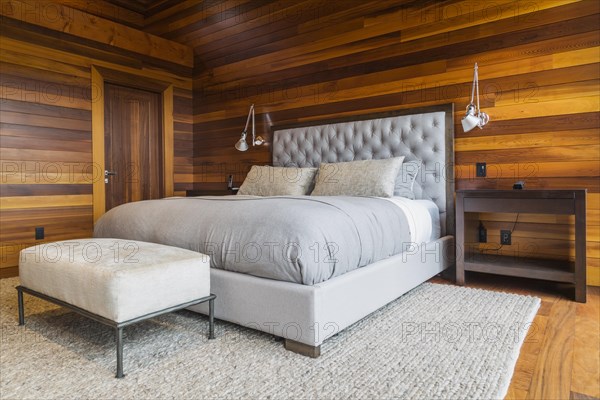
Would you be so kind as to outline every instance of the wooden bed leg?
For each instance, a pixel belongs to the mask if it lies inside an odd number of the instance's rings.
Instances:
[[[284,346],[286,350],[306,356],[313,358],[318,358],[320,355],[320,346],[312,346],[289,339],[285,339]]]

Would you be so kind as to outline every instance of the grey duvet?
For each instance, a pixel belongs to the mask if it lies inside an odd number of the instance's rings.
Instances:
[[[385,199],[361,197],[272,197],[226,196],[212,197],[171,198],[128,203],[112,209],[99,219],[94,230],[94,237],[138,240],[175,246],[208,254],[211,258],[211,267],[272,279],[312,285],[402,252],[403,245],[411,240],[406,217],[401,209]]]

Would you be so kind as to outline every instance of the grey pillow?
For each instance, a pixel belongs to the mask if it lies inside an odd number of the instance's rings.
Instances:
[[[411,199],[415,199],[415,195],[413,190],[417,175],[420,169],[422,164],[422,160],[415,160],[413,161],[404,162],[401,167],[400,172],[396,180],[396,183],[394,191],[394,196],[399,196]]]
[[[388,159],[374,160],[368,160],[334,163],[324,163],[320,165],[314,189],[311,195],[316,196],[336,196],[340,195],[357,196],[366,196],[389,197],[393,196],[396,180],[404,157],[397,157]]]
[[[237,194],[242,195],[268,196],[287,195],[293,196],[309,194],[312,188],[317,168],[295,168],[262,166],[252,166],[246,178],[242,184]]]

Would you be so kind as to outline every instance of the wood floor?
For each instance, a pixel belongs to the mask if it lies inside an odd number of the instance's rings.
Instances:
[[[538,399],[542,400],[563,399],[579,400],[600,398],[600,287],[588,287],[587,304],[577,303],[571,300],[572,292],[568,286],[540,281],[473,273],[468,273],[466,286],[537,296],[542,299],[542,304],[522,348],[506,399]],[[449,283],[441,278],[435,278],[431,281],[438,283]]]

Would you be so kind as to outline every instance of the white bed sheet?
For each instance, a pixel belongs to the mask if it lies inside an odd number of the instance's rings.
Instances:
[[[410,237],[413,242],[418,244],[431,242],[440,238],[441,234],[440,216],[439,209],[433,201],[429,200],[413,200],[403,197],[391,197],[386,199],[402,209],[406,216],[409,224]]]

